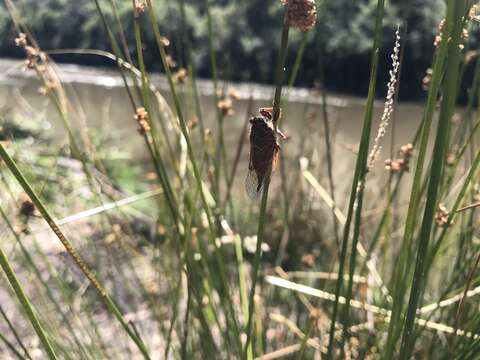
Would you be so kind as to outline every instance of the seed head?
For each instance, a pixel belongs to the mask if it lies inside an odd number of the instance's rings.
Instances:
[[[426,71],[425,75],[422,80],[422,88],[424,91],[428,91],[431,83],[432,79],[433,70],[430,68],[429,67]]]
[[[224,116],[229,116],[234,114],[233,105],[233,103],[231,99],[227,97],[227,98],[220,100],[217,104],[217,108],[221,111]]]
[[[161,41],[163,46],[166,47],[170,46],[170,40],[166,37],[161,37]]]
[[[434,45],[437,49],[439,47],[442,40],[443,30],[445,23],[445,19],[442,19],[438,27],[437,34],[434,41]]]
[[[18,47],[25,48],[23,47],[27,46],[27,38],[25,33],[19,33],[17,37],[15,39],[15,45]]]
[[[188,76],[187,70],[185,68],[181,68],[173,74],[172,77],[173,82],[184,83]]]
[[[194,129],[198,124],[199,120],[197,116],[193,116],[189,121],[188,124],[188,128],[190,129]]]
[[[367,169],[371,170],[377,157],[381,150],[381,142],[386,133],[390,120],[394,111],[394,99],[397,87],[398,75],[400,64],[399,58],[400,48],[400,35],[398,27],[396,33],[396,39],[392,55],[391,54],[392,64],[392,68],[389,73],[390,75],[390,79],[387,85],[387,94],[381,119],[377,134],[375,138],[373,146],[368,158]]]
[[[460,114],[459,113],[455,113],[452,115],[451,122],[453,125],[457,126],[461,123],[462,119]]]
[[[314,27],[317,18],[316,5],[314,0],[281,0],[283,4],[287,7],[286,22],[290,27],[294,27],[304,32],[308,31]]]
[[[145,10],[145,3],[141,0],[135,0],[134,3],[134,17],[136,18],[140,17],[140,16]]]
[[[438,206],[437,211],[435,217],[435,221],[437,225],[442,227],[448,224],[449,213],[447,209],[444,204],[440,203]]]
[[[409,159],[412,157],[413,153],[413,145],[410,143],[403,145],[400,149],[400,155],[403,156],[404,159]]]
[[[19,33],[15,40],[15,45],[23,49],[26,55],[25,64],[25,69],[32,69],[38,72],[43,73],[47,70],[46,66],[47,60],[47,56],[41,51],[37,47],[29,45],[27,37],[25,33]]]
[[[446,165],[450,167],[453,167],[455,164],[456,158],[454,153],[452,152],[450,152],[447,156],[446,161]]]
[[[169,68],[175,68],[177,65],[176,61],[171,57],[173,56],[167,55],[166,58],[166,62]]]
[[[137,107],[134,117],[138,124],[138,129],[137,127],[138,132],[142,135],[144,135],[151,130],[149,123],[149,116],[147,111],[143,107],[139,107],[138,109]]]
[[[385,168],[393,173],[408,172],[410,169],[410,161],[413,154],[413,145],[409,143],[410,144],[403,145],[400,149],[399,154],[399,158],[395,159],[389,159],[385,161]]]
[[[232,88],[230,88],[228,92],[228,96],[233,99],[236,100],[240,99],[240,94],[236,89]]]

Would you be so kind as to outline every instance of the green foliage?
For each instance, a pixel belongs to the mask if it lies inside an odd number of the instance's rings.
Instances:
[[[303,60],[303,68],[298,77],[298,84],[311,86],[317,77],[316,72],[319,50],[325,54],[326,85],[335,90],[365,94],[368,82],[368,63],[374,24],[375,0],[351,1],[337,1],[319,1],[318,22],[320,30],[308,38],[306,53]],[[233,0],[213,0],[211,4],[211,13],[214,20],[215,48],[219,61],[220,77],[240,80],[273,83],[274,63],[277,53],[275,46],[279,41],[279,34],[273,30],[281,26],[281,8],[276,0],[257,0],[240,2]],[[92,1],[52,0],[22,0],[17,2],[24,20],[38,38],[43,49],[76,48],[109,48],[109,44]],[[407,72],[404,79],[405,97],[417,97],[422,93],[420,83],[426,68],[431,62],[433,39],[445,8],[444,0],[411,0],[405,1],[395,0],[389,4],[384,21],[387,44],[396,25],[408,25],[405,60],[406,64],[415,62],[415,67]],[[185,2],[187,33],[192,42],[195,66],[200,76],[211,77],[211,70],[207,44],[208,32],[204,1],[189,0]],[[161,32],[172,40],[171,52],[180,64],[184,64],[184,49],[180,43],[181,23],[180,7],[176,1],[157,0],[156,13]],[[0,40],[0,56],[16,56],[20,54],[13,46],[14,31],[4,6],[0,4],[0,30],[4,35]],[[125,31],[130,50],[134,50],[133,18],[130,9],[130,1],[117,1],[118,12]],[[153,70],[161,70],[160,62],[153,49],[155,44],[153,34],[147,31],[144,36],[146,66]],[[295,51],[299,45],[302,34],[296,31],[291,36],[291,51],[286,64],[293,65]],[[114,16],[110,1],[102,0],[105,17],[113,23]],[[62,57],[58,60],[97,64],[99,60],[87,60],[83,58]],[[353,62],[360,65],[354,67],[348,66]]]

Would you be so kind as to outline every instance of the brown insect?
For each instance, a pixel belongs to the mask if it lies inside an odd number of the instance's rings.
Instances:
[[[248,173],[245,184],[247,195],[253,199],[257,199],[263,190],[264,182],[269,172],[274,170],[277,160],[280,147],[277,137],[285,138],[284,134],[279,129],[275,130],[273,122],[273,108],[261,108],[259,111],[259,116],[254,116],[249,120],[251,125],[250,134],[250,155]]]

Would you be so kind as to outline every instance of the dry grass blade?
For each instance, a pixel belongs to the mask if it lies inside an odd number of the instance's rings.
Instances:
[[[333,210],[340,224],[344,226],[346,222],[346,218],[344,214],[336,206],[328,193],[321,185],[316,179],[310,171],[304,169],[303,175],[309,183],[319,195],[329,208]],[[374,263],[371,259],[367,259],[367,267],[369,271],[373,277],[375,281],[380,288],[387,301],[391,302],[392,300],[391,296],[380,275]],[[367,257],[367,252],[360,241],[357,244],[357,250],[359,255],[365,258]],[[350,275],[346,275],[346,279],[350,279]],[[337,279],[338,281],[338,274]]]
[[[295,344],[293,345],[287,346],[283,348],[255,358],[255,360],[272,360],[286,357],[297,352],[301,350],[302,346],[301,344]]]
[[[336,281],[338,278],[338,274],[336,273],[323,272],[309,271],[290,271],[285,274],[290,278],[302,278],[309,279],[328,280],[332,280]],[[363,284],[367,283],[367,278],[363,276],[355,274],[353,278],[353,283]],[[344,276],[344,280],[347,281],[349,280],[349,275],[345,274]]]
[[[272,285],[276,286],[329,301],[335,301],[335,295],[331,293],[296,283],[277,277],[267,276],[265,280]],[[475,333],[469,332],[459,329],[455,330],[453,327],[416,317],[415,321],[418,325],[423,326],[429,329],[448,334],[465,337],[473,339],[480,339],[480,335]],[[390,321],[391,311],[377,306],[368,304],[357,300],[350,300],[350,305],[352,308],[369,311],[379,316],[379,319],[388,322]],[[339,304],[346,304],[346,297],[339,297]]]

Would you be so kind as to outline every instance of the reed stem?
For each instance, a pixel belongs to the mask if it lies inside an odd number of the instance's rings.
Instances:
[[[264,182],[259,215],[257,241],[252,273],[252,283],[249,298],[247,328],[246,326],[247,339],[245,345],[244,357],[248,359],[252,359],[254,354],[251,344],[252,330],[254,314],[254,300],[256,284],[258,279],[262,251],[261,250],[265,235],[265,228],[267,212],[267,202],[271,176],[271,165]],[[276,74],[276,85],[273,106],[273,123],[276,130],[281,111],[281,97],[284,78],[286,56],[287,52],[288,44],[289,26],[286,20],[286,11],[285,13],[282,31],[280,51],[277,61]]]

